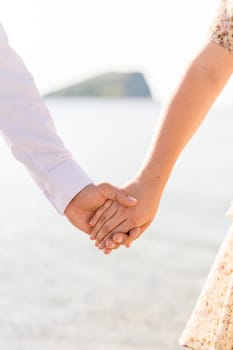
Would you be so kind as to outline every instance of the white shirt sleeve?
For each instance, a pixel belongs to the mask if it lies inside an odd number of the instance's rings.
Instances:
[[[58,135],[48,109],[40,96],[31,73],[27,69],[23,61],[14,51],[9,45],[5,32],[0,23],[0,132],[7,143],[13,155],[18,161],[22,162],[29,172],[35,182],[60,214],[64,216],[64,210],[75,195],[93,181],[88,176],[72,157],[72,155],[65,146],[62,140]]]

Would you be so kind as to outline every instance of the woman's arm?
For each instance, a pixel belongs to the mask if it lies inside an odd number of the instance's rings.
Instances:
[[[177,158],[180,154],[187,143],[191,138],[203,121],[213,103],[220,93],[233,71],[233,55],[219,45],[214,42],[209,42],[194,59],[188,67],[173,94],[162,110],[160,119],[157,126],[153,146],[147,157],[142,170],[142,175],[150,181],[163,189],[174,165]]]
[[[205,46],[193,60],[185,72],[173,93],[163,109],[156,129],[153,144],[147,156],[141,169],[135,179],[128,184],[125,188],[129,193],[138,199],[138,205],[134,208],[124,208],[115,203],[103,214],[103,209],[97,212],[91,223],[94,227],[92,231],[92,239],[96,239],[98,245],[100,242],[102,248],[108,240],[107,246],[113,248],[113,241],[108,239],[114,233],[118,232],[126,232],[135,227],[140,227],[142,233],[153,219],[156,213],[162,193],[176,161],[184,148],[204,119],[213,103],[222,90],[233,71],[233,55],[227,50],[213,41],[209,41]],[[125,236],[117,235],[115,237],[120,238],[125,240]],[[106,253],[111,252],[107,248]]]

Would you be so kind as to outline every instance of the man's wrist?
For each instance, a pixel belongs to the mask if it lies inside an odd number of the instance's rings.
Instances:
[[[85,197],[87,201],[87,197],[90,197],[90,201],[92,196],[94,196],[94,192],[92,191],[95,191],[97,195],[97,188],[95,184],[93,183],[91,183],[85,186],[71,198],[70,202],[69,202],[64,210],[64,215],[67,215],[69,211],[70,211],[74,210],[72,209],[74,206],[75,210],[77,210],[77,206],[79,202],[81,202],[84,197]]]
[[[64,215],[65,210],[68,205],[75,196],[88,185],[92,184],[93,182],[85,172],[78,164],[74,159],[68,159],[55,168],[50,171],[48,175],[48,179],[44,185],[45,187],[44,193],[46,196],[61,215]]]

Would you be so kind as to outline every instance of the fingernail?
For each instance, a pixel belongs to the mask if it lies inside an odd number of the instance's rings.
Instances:
[[[133,197],[129,195],[128,197],[127,195],[128,199],[135,201],[137,200]]]
[[[116,239],[115,239],[117,243],[122,243],[122,238],[118,238]]]
[[[108,255],[112,252],[108,250],[106,251],[104,251],[105,256],[106,255]]]

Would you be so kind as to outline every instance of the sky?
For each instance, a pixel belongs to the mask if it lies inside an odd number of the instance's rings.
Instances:
[[[38,1],[26,0],[9,0],[0,5],[1,11],[1,21],[7,33],[11,45],[23,59],[26,65],[33,75],[41,94],[106,71],[141,71],[145,74],[154,95],[162,101],[166,98],[168,91],[173,86],[188,63],[206,39],[209,26],[217,8],[219,0],[100,0],[42,0]],[[230,81],[220,99],[220,103],[230,103],[232,99],[233,85]]]

